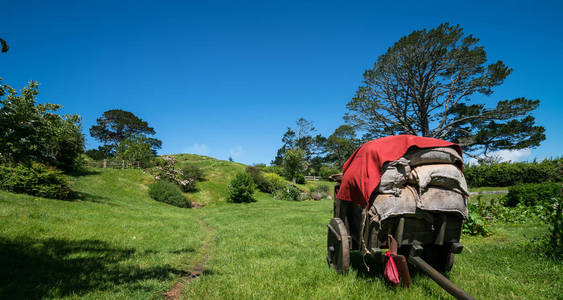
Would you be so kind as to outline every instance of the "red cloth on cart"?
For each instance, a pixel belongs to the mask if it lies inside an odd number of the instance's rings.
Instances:
[[[457,144],[438,139],[411,135],[397,135],[377,139],[366,143],[359,147],[350,157],[343,166],[343,176],[339,192],[338,191],[337,198],[345,201],[350,201],[354,202],[363,208],[367,206],[369,201],[370,196],[379,184],[381,177],[381,170],[385,162],[394,161],[402,157],[410,147],[426,148],[439,147],[453,147],[462,156],[461,147]]]

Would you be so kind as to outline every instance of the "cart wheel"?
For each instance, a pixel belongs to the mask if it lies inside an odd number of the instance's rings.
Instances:
[[[327,253],[328,251],[327,260],[328,264],[339,273],[344,273],[348,272],[350,261],[350,248],[351,238],[343,221],[339,218],[332,218],[328,225],[327,244]]]

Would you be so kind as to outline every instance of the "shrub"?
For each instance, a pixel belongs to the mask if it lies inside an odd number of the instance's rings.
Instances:
[[[102,160],[106,158],[107,158],[107,156],[104,151],[102,151],[98,149],[90,149],[85,151],[85,154],[89,157],[94,160]]]
[[[179,187],[175,184],[171,182],[165,180],[161,180],[154,183],[149,186],[149,196],[157,201],[162,202],[179,207],[186,208],[190,208],[191,204],[187,198],[183,195]]]
[[[287,185],[282,188],[276,189],[273,194],[274,198],[281,200],[292,201],[298,201],[302,200],[301,198],[301,194],[302,194],[300,190],[294,187]]]
[[[550,232],[549,236],[547,240],[547,253],[559,258],[563,256],[563,197],[561,193],[558,196],[544,201],[544,206],[546,209],[546,221],[549,227]]]
[[[464,173],[468,185],[472,187],[491,186],[510,186],[525,183],[539,183],[547,181],[559,182],[563,181],[563,158],[549,159],[540,162],[527,163],[523,162],[513,163],[496,163],[485,165],[474,165],[466,166]]]
[[[329,195],[329,186],[325,185],[318,185],[310,188],[310,197],[315,200],[320,200],[328,197]]]
[[[14,167],[0,165],[0,189],[18,193],[24,193],[36,196],[58,199],[68,199],[72,195],[67,181],[62,172],[50,167],[38,163],[34,163],[30,166],[18,165]]]
[[[155,180],[163,180],[171,182],[177,184],[183,191],[188,192],[196,190],[195,184],[195,180],[190,178],[185,178],[183,171],[175,167],[176,165],[176,159],[172,156],[163,156],[156,159],[156,167],[152,168],[151,172],[154,176]]]
[[[306,183],[305,176],[302,174],[301,173],[297,173],[296,175],[295,173],[295,180],[297,184],[304,184]]]
[[[266,193],[272,193],[273,189],[273,187],[271,183],[264,177],[262,172],[258,167],[252,166],[248,166],[246,169],[246,173],[248,173],[259,190]]]
[[[204,180],[204,175],[203,170],[196,166],[192,165],[187,165],[180,169],[181,173],[179,176],[181,180],[180,185],[184,192],[192,192],[197,191],[196,182]]]
[[[253,181],[249,174],[245,172],[237,174],[231,182],[228,188],[228,202],[237,203],[243,203],[254,202],[255,200],[253,197],[255,186]]]
[[[488,227],[487,221],[484,217],[479,214],[478,210],[479,210],[478,206],[469,204],[468,206],[469,212],[468,217],[463,223],[462,232],[465,234],[486,236],[490,235],[490,231]]]
[[[202,169],[194,165],[187,165],[181,168],[181,170],[184,178],[190,178],[196,181],[203,181],[205,178],[204,173]]]
[[[544,200],[553,198],[558,197],[561,189],[561,184],[550,182],[544,182],[546,183],[534,184],[522,184],[510,187],[507,196],[506,194],[505,206],[513,207],[520,203],[526,206],[533,206],[537,204],[541,204]]]
[[[272,193],[276,190],[284,188],[286,184],[286,182],[279,174],[275,173],[264,173],[263,176],[268,182],[271,187],[272,191]]]
[[[330,180],[330,176],[336,174],[341,173],[342,171],[341,169],[327,166],[323,166],[320,170],[320,175],[323,180]]]

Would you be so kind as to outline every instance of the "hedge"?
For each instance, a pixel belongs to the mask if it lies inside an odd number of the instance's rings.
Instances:
[[[527,163],[523,162],[513,163],[499,163],[488,165],[470,165],[465,167],[464,175],[469,186],[473,187],[494,186],[511,186],[526,183],[540,183],[548,181],[559,182],[563,181],[563,158],[547,159],[541,162],[535,162]]]

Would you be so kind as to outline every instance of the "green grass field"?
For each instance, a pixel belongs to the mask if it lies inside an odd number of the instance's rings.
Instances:
[[[200,209],[183,209],[156,202],[149,198],[146,191],[153,178],[139,170],[94,169],[91,174],[72,178],[72,188],[81,194],[80,200],[64,201],[0,192],[0,299],[42,298],[163,299],[163,293],[178,285],[186,298],[203,299],[223,298],[232,299],[310,299],[449,298],[448,294],[422,273],[413,272],[413,287],[407,290],[388,286],[382,278],[381,266],[370,260],[371,270],[367,271],[358,253],[352,253],[352,269],[347,275],[336,274],[326,264],[326,225],[332,216],[332,202],[327,200],[317,201],[291,202],[276,200],[264,193],[256,193],[257,202],[248,204],[227,204],[225,198],[228,181],[235,173],[244,169],[244,165],[197,156],[183,155],[180,163],[195,163],[206,170],[206,181],[199,183],[199,191],[190,195],[191,199],[207,205]],[[546,227],[535,225],[495,224],[492,237],[462,237],[466,250],[457,259],[449,278],[478,299],[563,299],[563,263],[546,258],[529,250],[527,241],[546,232]],[[201,262],[205,262],[202,276],[186,282],[190,272]]]

